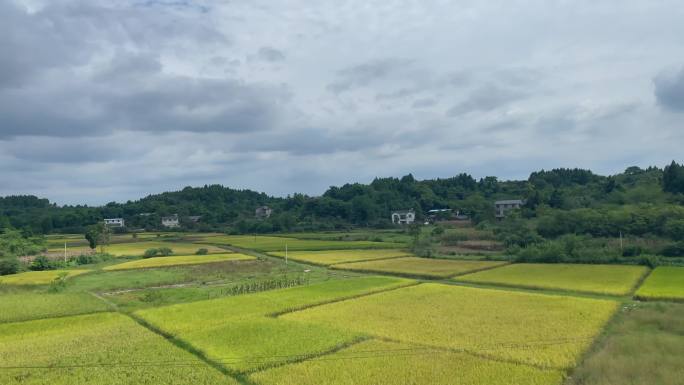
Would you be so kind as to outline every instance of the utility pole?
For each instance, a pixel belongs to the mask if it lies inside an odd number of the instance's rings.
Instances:
[[[67,244],[65,240],[64,247],[64,261],[66,264],[67,260]]]
[[[620,249],[622,253],[623,250],[623,240],[622,233],[620,230],[619,234],[620,244]]]

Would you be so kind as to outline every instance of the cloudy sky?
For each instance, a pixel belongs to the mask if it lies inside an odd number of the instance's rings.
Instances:
[[[532,170],[557,167],[586,167],[602,173],[616,173],[631,165],[649,166],[684,160],[684,4],[679,0],[456,1],[438,0],[249,0],[219,1],[159,0],[0,0],[0,195],[33,194],[61,203],[98,204],[139,198],[147,194],[213,183],[283,195],[295,192],[320,194],[329,186],[355,181],[367,183],[375,176],[400,176],[411,172],[418,178],[448,177],[464,171],[476,177],[526,178]]]

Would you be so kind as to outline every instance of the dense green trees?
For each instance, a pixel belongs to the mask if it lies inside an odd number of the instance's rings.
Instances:
[[[663,190],[667,192],[674,193],[684,193],[684,165],[680,165],[673,160],[672,163],[664,168],[663,175]]]

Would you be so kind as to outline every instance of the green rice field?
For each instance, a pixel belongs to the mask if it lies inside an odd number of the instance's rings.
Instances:
[[[132,269],[153,268],[175,266],[234,261],[254,260],[255,257],[237,253],[224,253],[222,254],[194,255],[161,257],[156,257],[127,262],[119,264],[107,266],[102,270],[123,270]]]
[[[647,278],[643,284],[636,293],[637,299],[650,300],[661,300],[684,301],[684,267],[674,267],[662,266],[656,268]]]
[[[648,268],[641,266],[609,265],[552,264],[513,264],[499,268],[458,277],[458,281],[471,283],[501,285],[525,288],[562,290],[609,295],[626,295],[631,294],[642,277],[648,272]]]
[[[107,253],[118,256],[142,256],[147,249],[167,247],[171,249],[175,255],[183,255],[194,254],[198,249],[203,248],[207,249],[209,253],[226,253],[226,250],[215,246],[198,244],[187,242],[181,242],[146,241],[142,242],[137,242],[117,244],[111,244],[106,249]]]
[[[338,269],[365,272],[385,273],[410,276],[436,278],[446,278],[470,272],[492,268],[504,265],[507,262],[493,261],[463,260],[454,260],[412,257],[403,257],[401,258],[385,259],[361,262],[336,264],[331,268]]]

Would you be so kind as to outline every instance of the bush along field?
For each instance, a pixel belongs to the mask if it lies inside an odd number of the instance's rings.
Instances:
[[[636,294],[636,298],[642,300],[658,300],[679,301],[684,302],[684,267],[670,267],[662,266],[655,269],[647,278]]]

